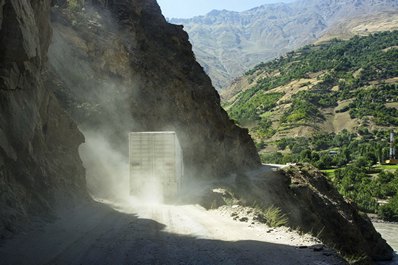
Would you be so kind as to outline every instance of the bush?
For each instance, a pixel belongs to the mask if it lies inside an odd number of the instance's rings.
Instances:
[[[77,11],[81,9],[82,8],[82,4],[81,0],[68,0],[68,8],[72,11]]]
[[[278,152],[274,152],[276,153],[272,153],[260,154],[261,161],[265,163],[278,164],[284,163],[283,162],[283,157],[282,153]]]
[[[378,213],[380,217],[384,220],[388,221],[392,221],[397,222],[398,220],[398,195],[395,195],[388,203],[380,207]]]
[[[270,207],[266,209],[262,209],[257,207],[257,213],[255,219],[259,220],[261,222],[265,223],[269,226],[272,227],[276,227],[285,226],[288,222],[288,220],[285,214],[283,214],[281,209],[277,207],[273,206]]]
[[[281,209],[274,206],[270,206],[272,207],[267,208],[264,213],[267,221],[267,224],[272,227],[278,227],[286,225],[288,222],[288,220],[285,214],[282,213]]]

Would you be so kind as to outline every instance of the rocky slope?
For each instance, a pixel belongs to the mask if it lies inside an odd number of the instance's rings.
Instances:
[[[375,230],[370,220],[366,215],[360,213],[355,203],[344,200],[338,192],[319,170],[307,164],[302,164],[281,169],[267,167],[238,176],[237,178],[218,183],[203,199],[203,205],[208,208],[216,208],[226,203],[236,211],[230,216],[243,222],[250,218],[251,221],[277,225],[287,223],[288,227],[296,228],[300,231],[310,233],[320,239],[323,243],[336,250],[352,264],[373,264],[372,260],[386,260],[391,259],[393,251]],[[245,211],[239,210],[239,205],[247,207]],[[275,210],[281,211],[277,214]]]
[[[343,20],[335,23],[315,42],[316,44],[324,42],[335,38],[342,39],[346,40],[358,35],[361,36],[366,36],[372,33],[386,31],[398,30],[398,10],[392,10],[386,12],[367,14],[357,16],[348,20]]]
[[[118,184],[123,183],[117,163],[125,164],[127,149],[127,132],[137,130],[177,130],[184,153],[185,178],[207,179],[221,178],[237,171],[237,188],[249,195],[242,171],[259,167],[259,159],[253,143],[246,130],[238,128],[229,118],[220,105],[220,99],[200,65],[195,61],[187,35],[181,27],[166,23],[155,0],[85,1],[85,6],[79,1],[53,1],[52,22],[54,33],[51,46],[47,55],[51,32],[48,21],[50,12],[49,1],[21,1],[2,1],[0,49],[1,67],[1,157],[1,233],[15,229],[15,225],[21,218],[50,212],[57,204],[63,207],[81,197],[86,198],[84,171],[77,150],[84,139],[75,124],[62,109],[66,109],[86,137],[87,144],[80,146],[80,156],[84,160],[90,181],[96,178],[104,181],[88,187],[106,194],[112,187],[106,177],[113,177]],[[289,183],[273,173],[280,185],[259,186],[265,204],[267,198],[281,206],[287,196],[292,206],[300,204],[299,213],[304,215],[309,212],[302,207],[308,200],[306,191],[296,195],[288,193]],[[358,248],[366,251],[376,245],[381,248],[367,254],[376,258],[389,258],[391,251],[368,226],[372,240],[362,240]],[[316,223],[326,222],[328,215],[322,209],[326,201],[319,201],[318,207],[311,208]],[[97,156],[113,154],[108,160],[99,160]],[[333,242],[339,243],[339,236],[335,230]],[[359,230],[353,229],[353,236],[361,237]],[[334,214],[338,211],[329,205]],[[110,168],[105,165],[115,162]]]
[[[360,260],[358,261],[365,263],[366,259],[362,253],[375,260],[383,260],[392,258],[392,250],[376,231],[367,215],[359,212],[357,207],[354,203],[344,200],[333,186],[319,170],[306,165],[302,166],[290,167],[283,170],[282,174],[284,179],[289,182],[289,188],[286,192],[290,198],[284,204],[279,206],[289,213],[290,222],[306,231],[311,231],[328,244],[334,245],[347,257]]]
[[[375,260],[382,260],[392,258],[392,250],[376,231],[366,214],[360,213],[354,203],[348,202],[343,199],[331,183],[329,183],[321,172],[314,168],[306,166],[289,167],[283,171],[283,178],[290,183],[289,189],[286,193],[293,197],[294,201],[290,200],[291,202],[279,206],[289,213],[291,222],[307,231],[311,230],[321,239],[329,244],[339,245],[338,249],[346,256],[361,259],[361,252],[366,253],[371,258]],[[299,201],[298,206],[296,204],[295,200]]]
[[[134,130],[176,130],[183,145],[187,175],[207,178],[224,176],[235,170],[253,167],[259,164],[259,159],[253,144],[246,130],[238,128],[221,108],[218,94],[214,91],[208,78],[194,59],[187,36],[179,27],[166,24],[155,1],[92,1],[100,10],[87,10],[88,17],[78,5],[73,7],[65,1],[53,2],[56,6],[53,11],[54,42],[65,46],[52,45],[49,55],[51,64],[50,71],[47,71],[47,51],[51,41],[52,29],[49,22],[51,8],[49,1],[1,1],[1,8],[1,108],[0,130],[1,142],[1,236],[15,232],[20,221],[28,220],[29,216],[50,213],[58,204],[65,206],[64,201],[73,202],[72,198],[86,197],[85,173],[77,149],[84,139],[74,122],[64,110],[69,112],[90,141],[90,132],[94,131],[110,144],[110,149],[94,150],[98,153],[108,153],[114,149],[126,155],[127,132]],[[101,188],[109,189],[106,181]],[[92,153],[81,156],[86,160]],[[53,90],[62,104],[53,96]]]
[[[184,29],[188,32],[197,58],[211,78],[215,87],[220,90],[230,84],[232,80],[257,64],[281,56],[287,52],[313,42],[330,30],[344,21],[351,21],[358,16],[365,17],[380,12],[397,10],[398,6],[396,1],[390,0],[348,0],[340,1],[330,0],[321,2],[316,0],[301,0],[291,3],[285,3],[265,5],[243,12],[213,11],[206,15],[189,19],[170,19],[171,23],[184,25]],[[383,19],[389,16],[382,14]]]
[[[85,140],[76,125],[59,104],[49,88],[44,85],[46,78],[45,74],[47,58],[47,51],[51,38],[51,28],[49,23],[50,1],[30,1],[17,0],[13,1],[0,1],[0,155],[0,237],[5,238],[20,228],[20,224],[28,220],[30,216],[41,216],[49,214],[59,204],[65,204],[86,196],[84,170],[77,151],[78,146]]]
[[[197,178],[217,178],[225,176],[232,172],[258,166],[259,160],[253,143],[246,130],[238,127],[231,121],[220,105],[220,99],[200,65],[195,60],[187,35],[180,26],[167,24],[156,1],[118,1],[110,2],[106,5],[100,3],[86,4],[85,9],[76,10],[59,5],[53,9],[53,19],[54,36],[49,55],[54,91],[61,103],[78,123],[89,141],[93,137],[102,137],[122,157],[128,158],[127,144],[128,140],[127,133],[131,131],[176,131],[183,150],[185,174],[186,179]],[[94,154],[99,152],[94,146]]]

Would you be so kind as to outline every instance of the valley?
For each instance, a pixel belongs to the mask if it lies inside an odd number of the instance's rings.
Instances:
[[[376,164],[383,164],[390,157],[389,148],[390,134],[398,125],[396,118],[398,114],[394,104],[398,101],[398,72],[397,55],[398,31],[390,31],[362,37],[357,36],[347,41],[335,40],[314,45],[310,45],[267,63],[259,64],[229,88],[222,92],[223,103],[230,116],[243,126],[248,127],[260,153],[263,162],[279,164],[297,162],[312,164],[328,173],[331,180],[345,197],[356,202],[362,210],[372,213],[378,212],[382,218],[392,221],[398,221],[398,206],[396,202],[398,188],[397,183],[398,177],[383,168],[375,168]],[[379,205],[378,201],[386,200],[390,202],[385,205]],[[384,182],[384,176],[389,176]]]
[[[289,52],[315,42],[337,38],[347,39],[356,35],[365,35],[382,31],[397,30],[398,8],[396,1],[390,0],[352,1],[348,0],[338,1],[299,0],[288,3],[281,3],[267,4],[242,12],[234,12],[226,10],[214,10],[205,15],[187,19],[172,18],[168,20],[174,24],[183,25],[189,36],[196,56],[199,62],[211,78],[214,86],[217,90],[222,91],[247,71],[251,69],[260,63],[280,57]]]

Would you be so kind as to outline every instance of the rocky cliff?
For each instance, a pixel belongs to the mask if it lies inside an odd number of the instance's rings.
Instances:
[[[238,128],[221,108],[218,93],[211,87],[211,82],[193,56],[187,34],[180,27],[166,23],[155,0],[85,1],[52,1],[54,5],[51,11],[49,1],[17,0],[0,2],[0,30],[0,82],[1,103],[0,122],[0,187],[1,225],[0,230],[2,237],[16,230],[16,224],[30,216],[50,213],[57,205],[62,207],[87,197],[84,170],[78,154],[78,147],[84,140],[74,121],[85,135],[87,144],[80,146],[80,153],[88,172],[87,177],[97,179],[89,187],[107,192],[112,188],[104,177],[114,177],[117,183],[123,183],[117,167],[125,162],[127,139],[127,132],[143,130],[177,130],[183,150],[187,178],[220,178],[234,172],[252,169],[260,165],[253,143],[246,130]],[[307,199],[310,193],[289,191],[289,183],[278,175],[272,174],[278,185],[255,186],[264,201],[282,205],[285,198],[289,198],[289,206],[299,205],[297,216],[306,216],[309,210],[314,213],[311,220],[320,227],[329,215],[320,210],[327,202]],[[382,242],[374,257],[388,258],[391,252]],[[360,246],[359,250],[377,245],[380,240],[375,236],[375,243],[371,238]],[[50,48],[51,30],[49,23],[50,11],[52,15],[53,39]],[[237,187],[249,196],[242,179]],[[315,207],[304,207],[309,200]],[[331,205],[327,205],[333,213],[338,211]],[[105,182],[98,184],[98,177]],[[110,168],[105,165],[115,163]],[[319,198],[323,196],[320,189]],[[374,231],[368,235],[374,236]]]
[[[211,82],[193,56],[187,34],[180,27],[166,23],[155,1],[86,1],[86,7],[82,1],[17,1],[0,1],[0,82],[1,103],[0,120],[0,196],[1,216],[0,231],[2,237],[15,232],[20,224],[32,217],[50,213],[58,206],[87,196],[85,174],[77,149],[84,141],[83,135],[76,126],[75,121],[84,133],[89,146],[79,148],[89,174],[98,179],[110,176],[118,177],[117,168],[106,168],[108,161],[98,160],[93,154],[118,154],[112,158],[118,167],[126,166],[128,132],[146,130],[176,130],[184,151],[184,159],[187,176],[201,178],[221,177],[237,170],[242,170],[259,165],[259,159],[251,139],[246,130],[238,128],[221,108],[218,93],[211,87]],[[111,189],[106,180],[99,184],[105,193]],[[97,173],[107,171],[107,176]],[[49,20],[52,11],[52,26]]]
[[[215,184],[203,198],[202,204],[207,208],[213,208],[218,207],[226,203],[233,208],[239,209],[239,205],[249,208],[238,216],[243,217],[254,213],[254,220],[277,226],[277,222],[284,222],[285,217],[288,226],[313,235],[320,239],[326,245],[334,249],[347,260],[349,264],[374,264],[373,260],[388,260],[392,258],[394,252],[391,248],[375,229],[366,214],[360,212],[355,203],[343,199],[336,189],[319,170],[307,164],[299,164],[281,169],[274,168],[272,171],[265,167],[259,170],[248,172],[244,175],[237,178],[233,181],[229,180]],[[271,209],[278,209],[282,212],[277,213]],[[237,212],[230,216],[236,218]]]
[[[50,1],[1,0],[0,5],[0,155],[0,235],[3,238],[16,231],[21,223],[28,220],[29,216],[48,214],[60,203],[64,203],[79,197],[85,197],[85,187],[84,170],[77,152],[78,146],[85,140],[72,120],[65,112],[49,89],[44,86],[46,75],[47,50],[51,39],[51,28],[49,23]]]
[[[282,196],[277,195],[271,201],[278,197],[280,198],[274,201],[289,214],[289,221],[293,226],[297,226],[307,232],[310,231],[324,242],[333,246],[342,254],[350,259],[356,259],[358,264],[362,264],[371,263],[371,260],[386,260],[391,259],[393,252],[391,248],[375,229],[366,214],[359,212],[358,208],[353,202],[345,201],[332,184],[328,182],[322,172],[308,165],[300,165],[295,167],[290,167],[283,170],[281,177],[285,182],[284,187],[285,191]],[[278,203],[277,201],[283,201],[283,204]]]
[[[168,24],[162,15],[156,1],[140,1],[110,1],[106,4],[86,2],[85,8],[76,10],[59,5],[53,9],[53,20],[54,36],[49,55],[54,91],[63,105],[77,122],[86,135],[99,134],[121,155],[127,157],[127,133],[131,131],[176,131],[183,149],[185,173],[187,178],[206,178],[223,177],[234,171],[247,169],[259,165],[259,160],[253,143],[246,130],[239,128],[230,120],[225,111],[221,108],[219,96],[212,86],[210,80],[201,67],[195,60],[187,35],[180,26]]]

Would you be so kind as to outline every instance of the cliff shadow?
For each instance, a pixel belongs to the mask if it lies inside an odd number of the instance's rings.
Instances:
[[[135,214],[122,213],[104,205],[94,203],[81,206],[68,212],[63,213],[59,219],[38,229],[24,234],[20,234],[10,240],[2,242],[0,249],[1,264],[162,264],[286,264],[346,264],[331,252],[326,250],[317,252],[310,248],[303,248],[257,241],[244,240],[235,242],[209,239],[191,235],[182,235],[166,232],[166,226],[153,220],[140,218]]]

